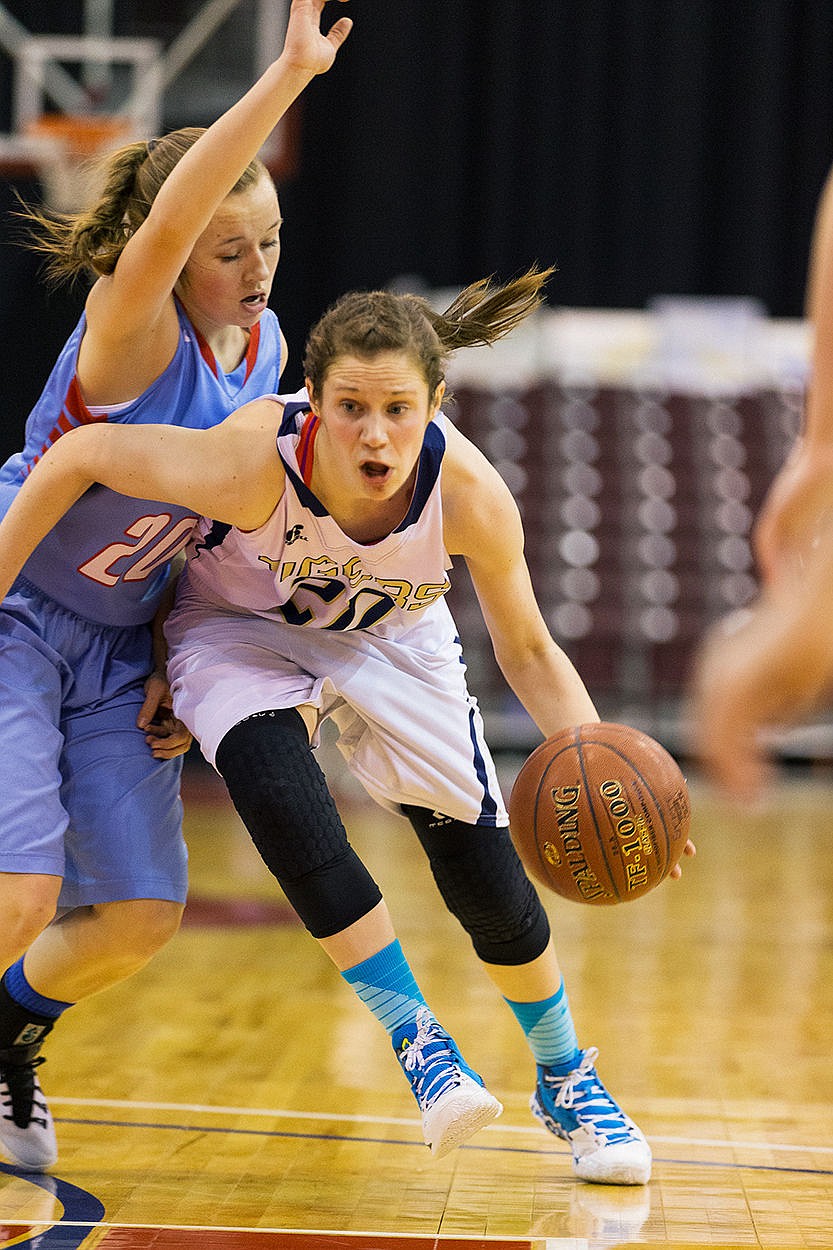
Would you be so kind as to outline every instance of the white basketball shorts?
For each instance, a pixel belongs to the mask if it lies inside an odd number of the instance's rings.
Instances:
[[[509,823],[476,700],[468,693],[461,647],[445,603],[433,604],[404,638],[388,638],[366,631],[333,631],[289,625],[281,621],[213,606],[189,587],[168,619],[169,675],[176,715],[189,727],[210,764],[224,735],[243,719],[258,712],[307,704],[317,709],[320,721],[331,717],[339,730],[338,746],[353,774],[376,801],[399,814],[401,803],[422,806],[470,824],[504,826]]]

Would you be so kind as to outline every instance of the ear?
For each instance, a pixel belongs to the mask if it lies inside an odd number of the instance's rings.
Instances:
[[[310,408],[314,415],[319,416],[319,411],[318,410],[319,406],[318,399],[315,395],[313,385],[310,379],[305,377],[304,383],[310,402]]]
[[[436,415],[441,407],[442,401],[446,392],[446,383],[443,379],[436,387],[434,394],[429,403],[430,418],[433,419]]]

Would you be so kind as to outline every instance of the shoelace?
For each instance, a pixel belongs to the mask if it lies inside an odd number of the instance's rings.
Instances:
[[[610,1144],[631,1139],[632,1131],[628,1126],[625,1116],[600,1084],[594,1070],[599,1048],[592,1047],[583,1053],[580,1065],[564,1077],[554,1076],[548,1073],[544,1074],[544,1083],[555,1091],[554,1106],[574,1111],[584,1119],[590,1121],[595,1129]]]
[[[460,1084],[459,1057],[454,1049],[451,1039],[440,1027],[425,1007],[420,1007],[416,1015],[417,1031],[414,1040],[402,1055],[403,1068],[410,1074],[413,1088],[422,1110],[428,1110],[444,1093]]]
[[[20,1128],[25,1128],[33,1122],[45,1128],[47,1124],[47,1118],[32,1114],[36,1108],[46,1112],[46,1105],[35,1099],[35,1077],[34,1070],[44,1062],[44,1057],[38,1057],[22,1065],[9,1064],[0,1069],[0,1078],[6,1085],[9,1097],[3,1100],[3,1106],[9,1110],[4,1111],[1,1118],[12,1121]]]

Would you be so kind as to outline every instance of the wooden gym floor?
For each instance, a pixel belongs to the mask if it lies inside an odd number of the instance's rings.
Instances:
[[[732,814],[692,778],[698,856],[679,883],[667,882],[646,899],[607,910],[547,900],[582,1044],[599,1046],[601,1076],[651,1139],[656,1159],[652,1183],[643,1189],[592,1186],[573,1181],[566,1150],[534,1123],[528,1111],[532,1066],[518,1026],[478,967],[463,933],[443,910],[408,827],[369,805],[336,767],[335,783],[353,840],[381,882],[419,980],[433,1007],[506,1107],[503,1117],[455,1154],[433,1164],[421,1140],[415,1106],[382,1029],[367,1015],[283,903],[212,773],[199,766],[186,775],[187,833],[192,855],[192,898],[181,934],[139,976],[69,1012],[50,1040],[43,1082],[55,1113],[61,1154],[53,1176],[37,1177],[0,1164],[0,1245],[59,1250],[478,1250],[600,1250],[611,1246],[833,1248],[833,779],[825,775],[784,782],[766,811]]]

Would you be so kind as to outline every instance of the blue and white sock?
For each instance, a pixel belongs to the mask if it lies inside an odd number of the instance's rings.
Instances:
[[[418,1008],[427,1005],[397,939],[379,952],[349,969],[343,971],[341,975],[391,1036],[415,1023]]]
[[[537,1063],[549,1068],[557,1075],[565,1075],[579,1065],[581,1055],[563,981],[555,995],[537,1002],[516,1002],[506,999],[523,1030]]]

